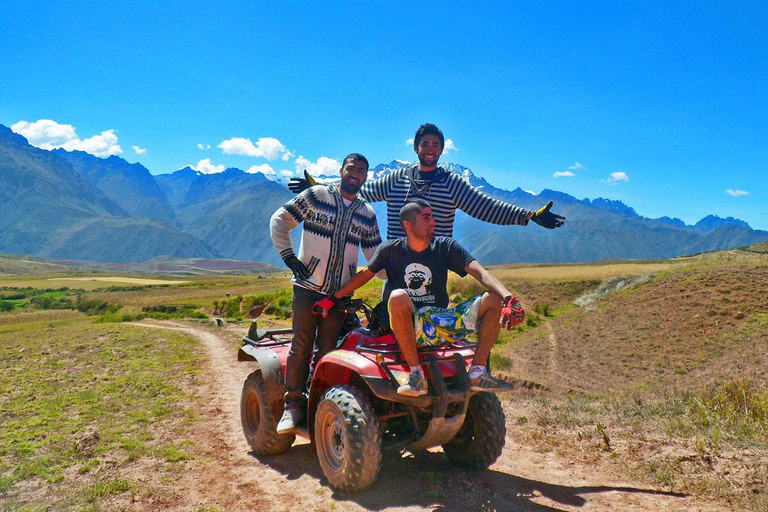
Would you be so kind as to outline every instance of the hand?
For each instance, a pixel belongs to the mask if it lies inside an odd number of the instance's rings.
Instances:
[[[521,304],[515,296],[506,296],[502,302],[501,321],[501,325],[507,327],[507,330],[511,330],[512,327],[523,323],[525,317],[525,313]]]
[[[304,172],[304,178],[291,178],[287,186],[290,191],[297,194],[318,183],[305,169]]]
[[[290,268],[293,273],[296,280],[300,281],[309,279],[311,273],[304,263],[300,260],[294,255],[284,258],[284,263]]]
[[[554,229],[562,226],[565,220],[565,217],[550,211],[553,204],[553,202],[551,201],[534,213],[530,220],[547,229]]]
[[[333,295],[331,295],[315,303],[312,307],[312,313],[322,315],[323,318],[326,318],[331,310],[337,305],[340,299],[338,299]]]

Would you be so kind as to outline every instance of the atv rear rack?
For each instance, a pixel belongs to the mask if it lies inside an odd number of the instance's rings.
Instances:
[[[243,344],[246,344],[258,347],[269,347],[281,345],[290,342],[291,338],[290,336],[284,337],[286,335],[292,335],[294,329],[290,328],[284,328],[269,330],[262,330],[258,329],[256,320],[253,320],[249,328],[247,336],[243,338]]]

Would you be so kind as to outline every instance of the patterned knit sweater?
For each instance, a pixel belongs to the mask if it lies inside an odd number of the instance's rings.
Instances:
[[[429,172],[430,180],[418,180],[416,171],[416,165],[399,169],[379,179],[365,183],[359,194],[369,202],[387,201],[388,240],[407,236],[399,222],[399,211],[408,200],[420,198],[430,203],[436,223],[435,230],[436,236],[452,237],[456,208],[479,220],[501,225],[527,225],[530,211],[492,198],[471,185],[464,178],[441,167]]]
[[[277,210],[270,219],[270,227],[273,244],[283,258],[294,254],[289,232],[300,223],[304,222],[298,257],[308,268],[312,275],[308,280],[291,279],[296,285],[325,294],[332,294],[344,285],[357,271],[358,254],[361,247],[366,260],[370,260],[381,239],[374,211],[360,196],[346,207],[337,184],[327,187],[313,187],[302,192]]]

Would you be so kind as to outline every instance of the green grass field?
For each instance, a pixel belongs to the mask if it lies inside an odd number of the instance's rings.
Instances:
[[[173,332],[153,331],[132,325],[95,323],[93,317],[62,318],[52,311],[49,319],[39,315],[27,322],[0,326],[0,360],[2,364],[0,375],[0,410],[2,418],[0,434],[0,488],[6,510],[97,509],[100,498],[115,493],[130,492],[139,483],[118,477],[121,468],[139,459],[159,458],[171,462],[183,459],[183,431],[173,431],[186,421],[194,421],[192,396],[189,392],[201,367],[193,339]]]

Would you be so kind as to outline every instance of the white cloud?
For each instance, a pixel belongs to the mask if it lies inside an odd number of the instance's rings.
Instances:
[[[305,168],[311,175],[317,176],[320,175],[337,175],[342,164],[337,160],[327,157],[321,157],[314,163],[300,155],[296,160],[296,172],[300,175]]]
[[[271,160],[275,160],[279,158],[285,161],[294,156],[279,140],[270,137],[264,138],[259,138],[255,145],[250,139],[235,137],[224,141],[217,146],[226,154],[256,157],[262,157]]]
[[[737,189],[727,189],[726,192],[729,195],[736,197],[741,196],[750,195],[748,191],[741,190]]]
[[[245,172],[250,174],[261,173],[267,176],[272,176],[276,175],[275,171],[270,165],[265,163],[261,165],[255,165],[246,170]]]
[[[190,166],[195,170],[202,173],[207,174],[211,174],[220,173],[225,170],[225,165],[213,165],[210,159],[202,159],[194,166]]]
[[[12,131],[23,136],[33,145],[39,148],[49,150],[60,147],[72,140],[77,139],[76,131],[74,127],[70,125],[63,125],[48,119],[42,119],[35,122],[19,121],[11,126]]]
[[[81,141],[73,141],[63,147],[67,150],[80,150],[100,157],[104,157],[117,154],[122,152],[121,147],[117,144],[118,139],[113,130],[111,129],[100,134]]]
[[[414,138],[410,138],[405,141],[408,146],[413,147],[414,143]]]
[[[610,184],[616,184],[621,181],[626,182],[630,182],[628,175],[624,172],[612,172],[609,178],[605,181]]]
[[[573,172],[569,171],[564,171],[560,172],[555,172],[552,176],[556,178],[561,177],[574,177],[575,175]]]
[[[210,150],[211,148],[212,147],[208,144],[206,144],[198,143],[197,145],[198,149],[203,150]]]
[[[579,162],[575,162],[573,165],[568,167],[567,169],[572,171],[577,170],[584,170],[587,168],[584,166]]]
[[[113,129],[103,131],[100,135],[96,135],[81,141],[76,132],[76,128],[71,125],[61,124],[49,119],[42,119],[35,122],[19,121],[11,126],[12,131],[24,136],[30,144],[41,149],[50,150],[57,148],[62,148],[68,151],[78,150],[86,152],[99,157],[104,157],[118,154],[123,152],[118,143],[118,139]]]
[[[287,177],[292,177],[294,176],[294,172],[290,170],[281,170],[280,173],[280,175]]]
[[[141,155],[145,154],[146,153],[146,149],[138,146],[133,145],[132,148],[135,152],[136,154]]]

